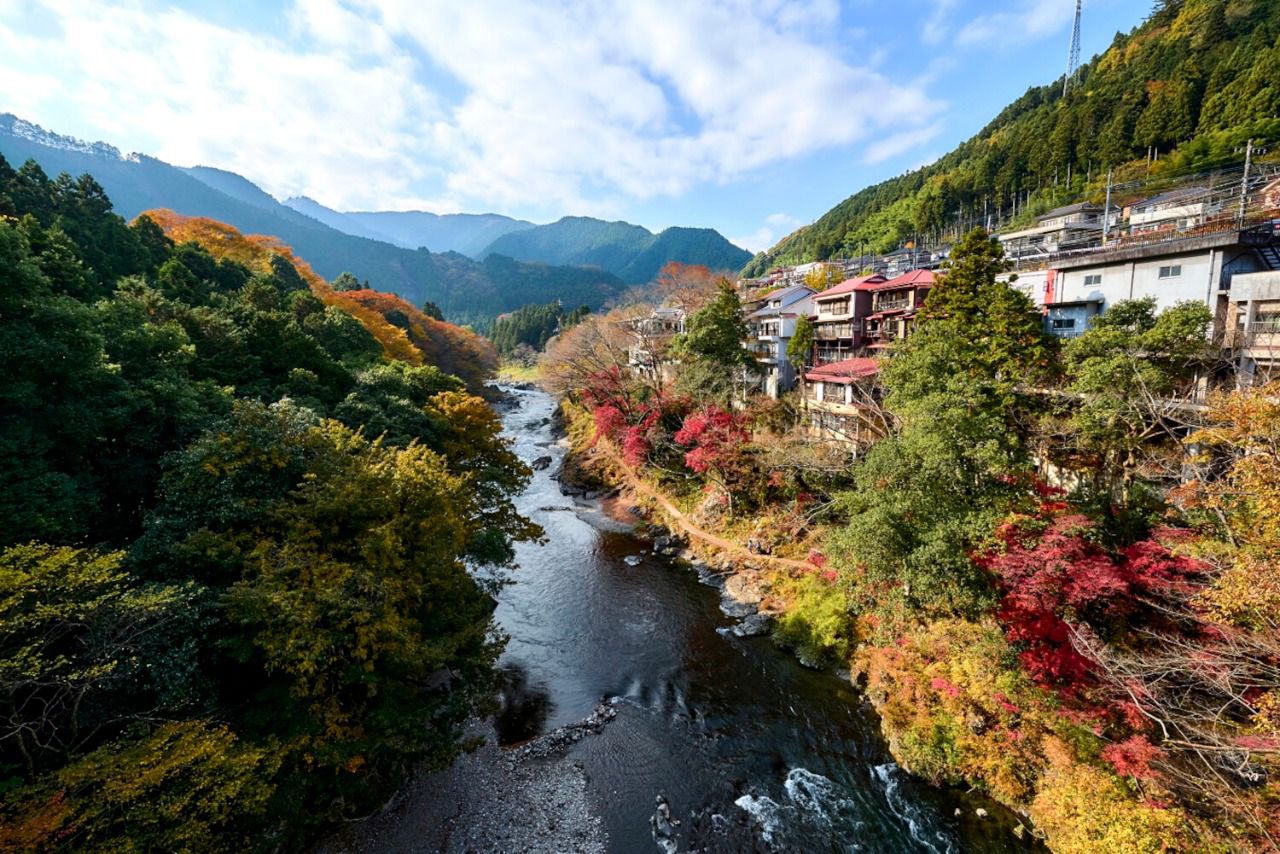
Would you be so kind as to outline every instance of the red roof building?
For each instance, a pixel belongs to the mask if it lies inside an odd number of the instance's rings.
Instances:
[[[848,445],[856,454],[879,437],[877,423],[872,416],[877,389],[872,381],[880,370],[879,362],[874,358],[858,357],[818,366],[806,372],[806,404],[810,434],[816,437]]]
[[[821,364],[844,360],[853,356],[862,349],[864,343],[862,339],[863,321],[871,311],[872,299],[871,289],[885,282],[886,277],[877,274],[847,280],[813,297],[814,316],[815,362]]]
[[[916,314],[923,305],[929,291],[940,276],[931,270],[914,270],[890,280],[870,285],[868,289],[871,297],[871,310],[863,321],[862,336],[869,350],[880,350],[889,347],[893,342],[909,335],[914,326]]]

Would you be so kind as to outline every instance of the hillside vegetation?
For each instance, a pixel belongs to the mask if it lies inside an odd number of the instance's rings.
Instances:
[[[502,438],[496,413],[473,393],[497,359],[491,346],[468,331],[431,319],[398,298],[366,290],[336,293],[284,243],[161,210],[126,223],[93,177],[48,179],[30,164],[17,171],[0,160],[0,539],[0,852],[300,850],[331,825],[376,810],[415,767],[445,765],[460,751],[463,721],[487,711],[502,643],[492,621],[494,581],[480,581],[472,569],[510,563],[513,541],[540,535],[511,503],[530,473]]]
[[[916,236],[927,238],[955,225],[958,219],[978,224],[987,213],[1008,216],[1016,204],[1030,213],[1087,197],[1102,202],[1107,169],[1115,169],[1115,181],[1191,174],[1243,160],[1243,146],[1250,137],[1261,144],[1280,140],[1280,4],[1266,0],[1162,0],[1147,21],[1127,35],[1118,34],[1109,49],[1086,65],[1064,99],[1062,80],[1032,89],[1001,112],[987,127],[933,164],[867,188],[846,199],[809,226],[795,232],[745,266],[746,275],[759,275],[775,265],[825,259],[842,252],[886,252]],[[1160,160],[1149,165],[1148,154],[1157,152]]]

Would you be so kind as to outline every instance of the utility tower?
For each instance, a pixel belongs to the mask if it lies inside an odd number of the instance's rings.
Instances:
[[[1069,49],[1067,70],[1064,80],[1063,95],[1064,99],[1079,71],[1081,47],[1081,28],[1082,0],[1076,0],[1073,30]]]

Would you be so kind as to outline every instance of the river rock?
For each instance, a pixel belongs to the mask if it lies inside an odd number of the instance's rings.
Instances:
[[[590,715],[581,721],[563,726],[544,735],[510,752],[513,760],[517,762],[530,759],[541,759],[561,754],[568,748],[589,735],[596,734],[603,730],[604,726],[617,717],[616,704],[618,698],[605,698],[599,703]]]
[[[629,566],[634,567],[639,566],[642,561],[641,557],[637,555],[629,555],[624,558],[624,562]]]
[[[762,598],[752,579],[743,574],[734,574],[726,577],[722,591],[721,604],[721,610],[727,615],[733,617],[746,617],[753,614],[757,611]]]
[[[681,824],[680,820],[672,817],[667,799],[659,794],[656,799],[656,807],[655,812],[650,821],[652,836],[659,850],[665,854],[675,854],[679,849],[679,838],[676,828]]]
[[[549,468],[553,461],[553,457],[544,455],[537,458],[530,463],[531,468],[536,471],[541,471]]]
[[[747,616],[732,629],[733,634],[740,638],[755,637],[767,634],[770,630],[772,622],[772,617],[762,613],[756,613]]]

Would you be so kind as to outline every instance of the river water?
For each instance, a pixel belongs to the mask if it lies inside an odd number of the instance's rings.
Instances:
[[[651,553],[650,545],[604,509],[564,497],[552,477],[564,454],[551,435],[552,398],[539,391],[512,389],[515,405],[504,414],[505,427],[522,459],[551,456],[554,464],[536,474],[518,506],[546,529],[546,544],[519,546],[513,582],[500,593],[496,619],[510,639],[500,665],[505,673],[504,709],[496,722],[501,742],[512,745],[588,716],[602,697],[617,697],[618,717],[601,732],[578,743],[569,754],[585,769],[591,802],[604,822],[612,852],[657,852],[649,824],[657,795],[665,796],[679,825],[680,850],[738,851],[993,852],[1033,850],[1011,833],[1016,819],[989,802],[957,792],[936,790],[906,775],[893,764],[878,733],[877,720],[856,689],[833,674],[806,669],[766,638],[738,639],[723,630],[735,622],[720,611],[718,591],[700,581],[692,569]],[[979,806],[991,813],[984,819],[974,815]]]

